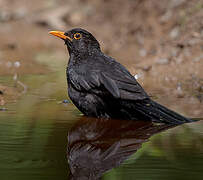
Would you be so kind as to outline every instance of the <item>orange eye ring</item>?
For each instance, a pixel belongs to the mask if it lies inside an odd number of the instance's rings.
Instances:
[[[74,39],[78,40],[81,39],[82,35],[79,33],[75,33],[74,35]]]

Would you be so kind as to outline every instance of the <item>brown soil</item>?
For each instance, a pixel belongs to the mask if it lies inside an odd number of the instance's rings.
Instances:
[[[123,64],[128,67],[132,74],[138,74],[138,80],[143,86],[149,94],[156,97],[158,101],[186,115],[199,117],[203,116],[203,14],[203,0],[195,0],[191,1],[183,0],[164,0],[160,1],[154,0],[103,0],[99,1],[89,0],[69,0],[68,3],[64,0],[50,0],[42,1],[36,0],[28,3],[26,0],[0,0],[0,63],[0,75],[12,75],[17,72],[19,74],[40,74],[45,73],[49,70],[45,66],[36,62],[35,60],[38,53],[46,52],[55,53],[62,59],[67,60],[67,54],[62,42],[48,35],[48,30],[66,30],[76,27],[84,28],[92,32],[100,42],[104,52],[114,57]],[[12,64],[19,61],[20,67],[17,68]],[[0,91],[2,91],[2,86],[0,86]]]

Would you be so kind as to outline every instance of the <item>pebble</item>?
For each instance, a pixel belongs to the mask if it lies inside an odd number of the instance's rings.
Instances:
[[[169,59],[167,58],[159,58],[161,59],[157,59],[156,62],[158,64],[164,65],[169,63]]]
[[[70,103],[70,101],[66,99],[61,102],[63,103]]]
[[[170,8],[174,8],[179,6],[185,2],[187,0],[170,0],[172,1],[168,1],[170,2],[169,6]]]
[[[162,17],[161,15],[160,21],[161,23],[165,23],[170,20],[170,19],[172,16],[172,12],[171,11],[167,11]]]
[[[201,54],[201,55],[193,59],[194,62],[200,62],[198,61],[203,60],[203,54]]]
[[[0,106],[4,106],[5,104],[5,102],[3,98],[1,98],[0,101]]]
[[[4,111],[9,110],[7,108],[3,107],[2,108],[1,106],[0,111]]]
[[[16,81],[17,81],[18,77],[17,73],[15,73],[13,77],[13,80]]]
[[[17,45],[14,43],[8,43],[6,46],[7,48],[13,50],[17,48]]]
[[[184,96],[184,95],[181,84],[179,83],[178,83],[176,91],[178,99],[179,98],[183,98]]]
[[[143,76],[140,74],[135,74],[134,77],[136,80],[140,78],[141,77]]]
[[[140,49],[139,54],[141,57],[145,57],[147,55],[147,51],[144,49]]]
[[[14,62],[14,67],[19,68],[21,64],[19,61],[15,61],[17,62]]]
[[[142,67],[142,70],[147,72],[153,67],[149,65],[144,65],[146,66]]]
[[[201,56],[197,57],[192,61],[196,62],[200,62],[198,61],[203,60],[203,53]]]
[[[193,38],[188,41],[188,45],[192,46],[197,44],[201,42],[201,39],[199,38]]]
[[[169,36],[173,39],[177,38],[179,36],[180,32],[178,27],[174,27],[176,28],[173,28],[169,34]]]

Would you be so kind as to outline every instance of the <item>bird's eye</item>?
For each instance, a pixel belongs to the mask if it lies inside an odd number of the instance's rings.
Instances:
[[[79,33],[75,33],[74,35],[74,39],[79,40],[81,38],[81,34]]]

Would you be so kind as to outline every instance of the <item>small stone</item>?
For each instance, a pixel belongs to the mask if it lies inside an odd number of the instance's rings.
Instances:
[[[0,107],[0,111],[6,111],[8,109],[4,107],[2,107],[1,109]]]
[[[201,35],[197,32],[194,32],[193,31],[192,36],[197,38]]]
[[[156,62],[158,64],[164,65],[169,63],[169,59],[167,58],[159,58],[161,59],[157,59]]]
[[[17,81],[18,77],[17,73],[15,73],[13,77],[13,80],[16,81]]]
[[[6,46],[8,49],[13,50],[17,48],[17,45],[13,43],[8,43]]]
[[[139,52],[139,53],[141,57],[145,57],[147,55],[147,51],[145,49],[141,49]]]
[[[61,102],[63,103],[70,103],[70,101],[66,99]]]
[[[172,12],[171,11],[167,11],[162,17],[161,15],[160,21],[161,23],[165,23],[165,22],[169,21],[169,20],[172,16]]]
[[[178,37],[180,33],[179,29],[180,28],[176,27],[172,29],[169,35],[172,39],[174,39]]]
[[[142,67],[142,70],[147,72],[153,67],[149,65],[144,65],[146,66]]]
[[[19,61],[15,61],[17,62],[14,62],[14,67],[19,68],[21,64]]]
[[[194,62],[200,62],[198,61],[203,60],[203,54],[201,54],[201,55],[193,59]]]
[[[184,95],[181,84],[179,82],[177,86],[176,93],[178,98],[183,98],[184,96]]]
[[[199,38],[193,38],[188,41],[188,45],[192,46],[197,44],[201,42],[201,39]]]
[[[140,74],[135,74],[134,77],[136,80],[140,78],[142,75]]]
[[[187,0],[170,0],[172,1],[168,1],[170,2],[169,7],[170,8],[174,8],[179,6],[185,2]]]
[[[171,79],[167,76],[164,77],[165,81],[169,82],[170,80]]]
[[[177,46],[178,48],[182,49],[186,46],[182,43],[178,43]]]
[[[4,99],[0,99],[0,106],[6,105],[5,104],[5,103]]]

